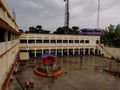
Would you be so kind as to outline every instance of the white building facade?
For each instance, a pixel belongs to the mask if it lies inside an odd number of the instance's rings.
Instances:
[[[83,55],[87,54],[89,55],[92,54],[102,54],[102,52],[100,52],[100,51],[97,47],[98,44],[100,44],[100,36],[84,35],[68,35],[52,34],[22,34],[20,38],[20,48],[21,52],[28,52],[30,56],[31,57],[35,57],[33,58],[39,57],[43,54],[53,53],[57,55],[76,55],[85,54]]]

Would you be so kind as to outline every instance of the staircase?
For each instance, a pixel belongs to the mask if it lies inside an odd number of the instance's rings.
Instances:
[[[109,53],[105,48],[103,45],[99,44],[97,44],[97,48],[104,54],[104,57],[111,58],[112,57],[110,53],[109,55]]]

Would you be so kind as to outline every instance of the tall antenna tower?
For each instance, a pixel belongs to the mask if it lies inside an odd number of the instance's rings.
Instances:
[[[65,20],[64,25],[66,29],[69,28],[69,0],[64,0],[65,4]]]
[[[13,14],[15,21],[16,19],[16,14],[14,8],[13,9]]]
[[[100,20],[100,0],[98,0],[98,9],[97,22],[97,28],[99,28]]]

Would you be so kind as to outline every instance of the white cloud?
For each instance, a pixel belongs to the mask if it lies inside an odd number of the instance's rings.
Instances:
[[[57,27],[65,25],[64,24],[64,14],[65,8],[64,10],[65,2],[64,4],[63,0],[7,0],[7,1],[12,8],[15,8],[16,13],[17,17],[17,20],[19,24],[20,28],[22,28],[26,30],[30,27],[28,26],[35,26],[38,24],[43,25],[44,28],[47,29],[54,31]],[[71,26],[76,25],[80,27],[87,27],[96,28],[97,12],[97,8],[98,0],[69,0],[70,2],[70,24]],[[120,23],[120,9],[119,11],[120,5],[120,0],[99,0],[101,1],[100,16],[100,27],[103,28],[107,27],[110,24],[115,24],[115,25]]]
[[[29,4],[34,7],[37,8],[42,8],[42,6],[32,1],[31,1],[27,4]]]

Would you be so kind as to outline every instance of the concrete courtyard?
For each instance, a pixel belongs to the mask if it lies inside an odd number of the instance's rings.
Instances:
[[[81,62],[80,56],[63,56],[63,57],[58,56],[57,59],[57,65],[61,66],[63,70],[63,74],[55,78],[51,77],[49,78],[45,77],[41,77],[34,74],[33,70],[35,66],[39,66],[41,61],[40,59],[38,60],[31,60],[26,63],[25,66],[23,65],[18,68],[20,68],[20,72],[17,72],[16,75],[23,87],[23,89],[22,89],[20,85],[16,79],[14,75],[13,79],[13,83],[11,85],[10,90],[116,90],[120,90],[120,78],[109,74],[110,73],[103,72],[103,69],[109,69],[110,67],[109,62],[112,60],[110,59],[97,56],[83,56],[83,60]],[[114,70],[120,72],[120,63],[116,63],[113,59],[112,62],[111,70]],[[33,79],[34,83],[34,88],[30,88],[26,89],[26,81],[32,79]]]

